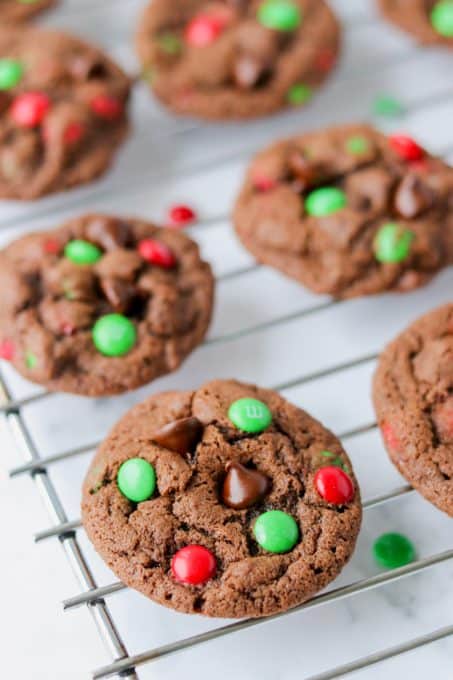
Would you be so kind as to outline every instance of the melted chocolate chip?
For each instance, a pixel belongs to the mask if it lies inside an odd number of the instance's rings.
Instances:
[[[415,175],[407,175],[402,180],[397,188],[394,199],[394,206],[398,215],[406,219],[411,219],[416,217],[421,213],[432,205],[433,199],[431,191],[421,182],[420,178]]]
[[[237,462],[229,462],[226,467],[227,473],[223,483],[222,492],[222,499],[224,504],[229,507],[236,509],[242,509],[249,508],[263,499],[265,495],[269,492],[271,485],[269,478],[265,475],[257,470],[253,470],[249,469]]]
[[[319,170],[303,156],[302,152],[296,150],[291,153],[288,159],[288,166],[290,171],[297,181],[297,186],[300,186],[303,191],[315,185],[319,180]]]
[[[172,422],[165,425],[155,432],[152,438],[153,441],[163,447],[182,454],[189,453],[193,453],[202,436],[203,430],[203,425],[196,417],[187,417]]]
[[[100,246],[105,250],[108,251],[123,247],[129,244],[131,236],[129,227],[124,221],[106,217],[99,217],[94,219],[87,227],[87,238]]]
[[[105,278],[100,280],[100,283],[103,293],[112,307],[116,312],[124,312],[128,311],[137,293],[135,286],[134,286],[127,282],[116,278]]]

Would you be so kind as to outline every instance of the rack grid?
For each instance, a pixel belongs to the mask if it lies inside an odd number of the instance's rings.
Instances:
[[[261,382],[283,392],[305,406],[303,390],[333,380],[348,386],[351,372],[364,370],[368,376],[384,340],[364,337],[365,352],[358,343],[346,349],[351,336],[342,326],[368,312],[363,302],[336,302],[309,294],[252,261],[235,243],[228,220],[228,210],[247,160],[263,143],[301,128],[368,117],[369,99],[385,85],[401,92],[407,113],[402,121],[381,121],[384,127],[401,126],[414,131],[428,145],[449,159],[453,153],[453,135],[448,124],[453,112],[453,89],[450,84],[451,65],[445,54],[419,49],[376,19],[371,7],[358,0],[335,0],[335,9],[343,16],[349,44],[359,41],[361,30],[383,39],[384,45],[359,69],[352,63],[360,51],[345,56],[346,64],[305,115],[290,114],[233,132],[238,138],[231,141],[231,129],[222,126],[219,133],[190,122],[170,121],[157,110],[151,119],[163,128],[157,145],[150,145],[145,126],[150,105],[147,93],[139,91],[134,104],[137,129],[123,167],[119,158],[117,172],[103,182],[60,198],[44,201],[34,209],[13,207],[0,216],[3,242],[24,231],[59,221],[82,206],[126,213],[123,203],[132,211],[156,215],[174,197],[194,195],[202,217],[189,231],[212,256],[221,293],[218,308],[238,301],[239,291],[246,290],[245,299],[253,307],[260,299],[263,281],[268,294],[274,284],[278,295],[287,298],[279,314],[277,308],[254,310],[258,318],[250,324],[248,310],[240,311],[238,320],[216,318],[213,331],[197,353],[198,361],[181,375],[182,388],[219,374],[219,356],[238,353],[239,371],[248,365],[240,355],[247,356],[256,339],[266,338],[264,357],[268,362],[270,346],[275,344],[274,334],[297,333],[299,338],[333,326],[343,335],[341,351],[331,358],[314,361],[316,341],[308,342],[308,357],[301,368],[284,365],[285,379],[277,380],[275,370],[265,372],[256,361],[244,379]],[[43,427],[38,428],[32,410],[47,408],[60,413],[65,398],[36,389],[16,380],[7,367],[0,376],[0,412],[24,460],[10,471],[11,477],[30,474],[48,509],[52,526],[35,534],[36,542],[58,537],[77,579],[81,591],[63,602],[65,610],[86,605],[97,626],[113,662],[93,672],[93,678],[121,677],[138,678],[137,669],[146,664],[234,633],[357,596],[453,561],[453,548],[435,552],[399,569],[362,578],[335,587],[287,613],[263,619],[233,622],[136,653],[129,653],[111,611],[109,598],[127,589],[120,581],[99,585],[89,556],[79,537],[84,532],[79,519],[67,513],[65,503],[52,479],[51,468],[83,457],[97,447],[99,437],[42,455]],[[112,25],[122,38],[119,46],[113,39],[109,47],[127,66],[134,62],[123,41],[144,1],[130,0],[129,12],[117,1],[68,2],[54,22],[69,25],[76,17],[78,30],[89,35],[93,25],[81,16],[83,9]],[[370,302],[370,314],[389,315],[389,327],[382,337],[388,339],[420,312],[450,299],[453,280],[451,268],[425,289],[408,296],[409,310],[401,314],[399,299],[389,295],[390,303]],[[386,660],[452,636],[453,625],[448,625],[310,676],[305,680],[328,680],[371,667]],[[370,417],[368,409],[362,409],[359,422],[347,417],[348,427],[339,435],[347,448],[363,436],[378,436],[376,424]],[[365,524],[370,510],[416,496],[408,485],[394,484],[389,490],[365,498]],[[179,385],[178,374],[150,387],[147,392]],[[332,105],[335,87],[345,88],[335,112]],[[165,152],[170,170],[162,172],[159,155]],[[428,79],[423,88],[413,81],[420,73]],[[158,161],[149,168],[148,154],[152,148]],[[124,412],[131,402],[125,398],[117,398]],[[109,412],[108,422],[112,425],[118,414]],[[363,92],[359,98],[351,97],[359,87]],[[220,369],[228,373],[233,361]],[[198,144],[208,145],[199,153]],[[331,343],[323,346],[332,352]],[[144,147],[137,157],[138,145]],[[319,394],[313,401],[319,406]]]

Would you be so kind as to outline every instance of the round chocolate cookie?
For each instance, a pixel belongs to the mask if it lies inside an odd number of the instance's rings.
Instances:
[[[337,576],[352,554],[361,523],[360,492],[348,458],[339,441],[317,421],[273,392],[231,380],[216,380],[194,391],[158,393],[130,410],[113,429],[94,457],[84,484],[82,508],[84,526],[92,542],[109,566],[124,582],[159,603],[179,611],[217,617],[260,617],[284,611],[309,599]]]
[[[56,0],[0,0],[0,26],[4,26],[6,24],[22,22],[34,17],[36,15],[56,4]]]
[[[424,44],[441,45],[453,48],[453,0],[378,0],[383,16],[411,35],[419,42]]]
[[[425,283],[438,271],[453,261],[453,169],[431,156],[412,139],[403,135],[387,137],[365,125],[348,125],[301,135],[274,144],[256,156],[249,169],[234,212],[235,228],[242,242],[258,261],[276,268],[318,293],[327,293],[339,299],[388,291],[407,291]]]
[[[340,29],[335,17],[324,0],[219,0],[211,2],[207,0],[153,0],[144,13],[137,36],[138,53],[144,68],[144,74],[156,96],[175,112],[210,119],[229,119],[258,117],[288,106],[299,106],[309,101],[315,91],[326,78],[336,62],[340,45]]]
[[[373,397],[379,425],[390,458],[401,473],[418,492],[444,512],[453,517],[453,304],[448,304],[429,313],[416,321],[387,347],[381,356],[374,380]]]
[[[32,199],[90,181],[104,172],[110,165],[116,150],[125,137],[128,127],[126,110],[130,86],[129,78],[100,50],[64,33],[32,28],[9,28],[0,31],[0,198]]]
[[[0,285],[3,295],[0,311],[0,356],[10,361],[25,377],[50,389],[92,396],[104,396],[131,390],[177,368],[188,354],[203,340],[210,321],[213,301],[213,277],[209,265],[201,260],[197,245],[185,235],[174,230],[160,228],[136,218],[124,219],[101,215],[87,215],[70,221],[54,231],[30,234],[15,241],[0,253]]]

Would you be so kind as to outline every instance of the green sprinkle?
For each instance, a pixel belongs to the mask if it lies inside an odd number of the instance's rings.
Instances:
[[[405,109],[402,103],[395,98],[391,96],[387,95],[382,95],[377,97],[374,101],[373,108],[374,113],[379,116],[391,118],[400,117],[405,113]]]
[[[378,565],[388,569],[398,568],[406,565],[414,561],[416,555],[414,546],[410,540],[404,535],[397,533],[385,533],[376,540],[373,546],[373,556]]]
[[[290,88],[287,94],[287,99],[288,103],[295,106],[304,104],[310,100],[313,94],[312,90],[309,86],[301,83],[295,85]]]
[[[355,155],[359,155],[363,154],[367,152],[369,148],[369,143],[366,137],[359,135],[350,137],[346,141],[346,148],[348,152]]]
[[[159,47],[162,51],[170,55],[176,55],[180,53],[182,48],[182,43],[178,36],[169,32],[158,37],[157,40]]]
[[[27,351],[25,357],[25,363],[27,368],[31,370],[35,368],[37,365],[38,361],[36,355],[29,351]]]

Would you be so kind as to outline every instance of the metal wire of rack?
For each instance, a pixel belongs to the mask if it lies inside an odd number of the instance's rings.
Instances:
[[[27,474],[31,476],[48,509],[52,526],[34,535],[37,542],[57,536],[67,556],[81,589],[80,593],[68,599],[62,604],[67,611],[85,604],[93,618],[113,661],[92,673],[95,680],[114,676],[138,679],[136,669],[143,665],[233,633],[307,610],[330,604],[395,582],[408,576],[424,572],[431,567],[453,560],[453,548],[419,559],[404,567],[355,581],[347,585],[335,588],[286,613],[264,619],[239,621],[134,654],[129,654],[109,609],[106,599],[126,589],[125,585],[118,581],[98,587],[87,557],[81,547],[77,535],[83,528],[79,519],[70,519],[47,471],[51,466],[90,452],[97,446],[98,441],[81,445],[46,456],[41,456],[23,414],[24,408],[46,399],[57,399],[55,395],[42,391],[29,396],[14,398],[4,374],[0,376],[0,411],[25,462],[10,470],[11,477]],[[378,663],[453,635],[453,625],[442,627],[408,641],[362,657],[319,674],[311,676],[305,680],[330,680],[374,665]],[[343,303],[322,301],[232,332],[221,333],[208,339],[203,347],[231,342],[271,329],[288,322],[302,323],[308,317],[315,316]],[[273,389],[284,390],[315,382],[328,376],[374,362],[377,355],[373,352],[335,363],[273,385]],[[191,165],[192,176],[208,172],[219,164],[246,160],[261,145],[250,145],[250,148],[237,150]],[[406,108],[417,115],[441,103],[453,103],[453,91],[448,87],[433,96],[422,95],[412,100]],[[411,487],[404,485],[364,500],[365,511],[386,504],[413,493]],[[261,266],[248,264],[218,275],[218,279],[225,285],[239,278],[254,273]],[[193,234],[202,233],[229,219],[226,214],[214,214],[199,222],[192,230]],[[370,422],[339,434],[345,443],[356,437],[376,429],[376,422]],[[180,136],[192,132],[195,128],[186,126],[171,133]],[[8,225],[15,227],[23,223],[23,215],[8,221]],[[442,153],[448,157],[453,151],[453,143],[443,145]],[[350,24],[351,29],[370,18],[359,15],[358,19]],[[70,210],[76,202],[69,196],[63,206]],[[407,55],[401,54],[398,60],[414,59],[414,53],[412,49]],[[38,217],[47,218],[53,211],[46,207]],[[390,59],[383,67],[393,64]]]

